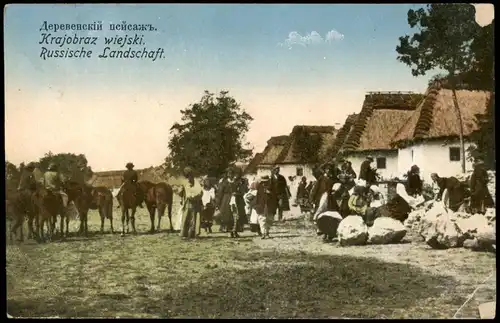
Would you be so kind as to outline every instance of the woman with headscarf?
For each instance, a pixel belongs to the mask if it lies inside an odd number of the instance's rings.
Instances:
[[[245,208],[244,194],[246,194],[248,190],[248,183],[242,175],[243,173],[241,168],[235,167],[234,169],[235,177],[232,185],[232,189],[233,199],[234,203],[231,203],[233,212],[233,223],[236,227],[233,235],[238,236],[238,232],[243,232],[244,225],[248,223],[248,219],[246,215]]]
[[[365,191],[366,187],[361,185],[356,185],[352,190],[348,203],[349,208],[351,212],[364,218],[365,218],[366,211],[368,207],[368,202]]]
[[[336,235],[336,231],[339,224],[342,218],[339,212],[339,206],[337,200],[340,198],[339,191],[341,187],[340,183],[335,183],[329,192],[325,192],[322,197],[317,210],[314,216],[314,221],[317,227],[317,235],[323,235],[323,241],[331,241]]]
[[[200,232],[200,217],[201,197],[203,193],[203,190],[199,182],[194,179],[193,170],[189,167],[184,168],[184,180],[182,181],[180,194],[182,198],[182,213],[180,229],[180,236],[183,238],[195,238]]]

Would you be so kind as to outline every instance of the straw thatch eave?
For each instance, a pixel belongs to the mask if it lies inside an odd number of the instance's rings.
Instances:
[[[285,146],[288,140],[288,135],[283,135],[281,136],[276,136],[272,137],[267,141],[267,145],[262,154],[262,158],[258,166],[269,166],[274,165],[282,150]]]
[[[394,135],[407,120],[411,117],[419,102],[423,100],[423,95],[414,93],[404,94],[397,92],[391,92],[389,93],[371,93],[366,95],[361,111],[356,120],[344,144],[340,150],[343,153],[358,151],[375,151],[392,150],[391,141]]]
[[[397,132],[392,141],[391,146],[401,149],[415,144],[432,141],[449,141],[458,139],[460,130],[453,102],[453,95],[451,90],[438,81],[429,86],[424,99],[406,125],[405,125]],[[486,91],[478,91],[472,90],[460,89],[456,91],[464,127],[464,139],[466,140],[472,133],[478,129],[478,117],[484,115],[491,98],[491,93]]]
[[[326,152],[333,143],[338,132],[334,126],[320,126],[298,125],[293,128],[284,147],[276,161],[276,164],[287,165],[299,164],[304,165],[311,164],[315,164],[325,157]],[[300,142],[300,136],[307,136],[302,139],[309,139],[309,135],[311,140],[318,140],[318,147],[306,157],[304,155],[304,151],[302,151],[300,146],[306,144],[307,146],[310,142]],[[311,142],[310,145],[314,146],[315,142]],[[308,146],[307,148],[312,148]]]

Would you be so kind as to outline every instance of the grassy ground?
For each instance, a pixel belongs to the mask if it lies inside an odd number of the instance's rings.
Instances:
[[[107,317],[146,317],[265,318],[331,318],[342,317],[383,318],[451,318],[479,282],[495,270],[495,256],[487,253],[474,253],[464,249],[431,250],[420,243],[342,248],[334,244],[323,244],[310,227],[303,221],[288,222],[274,227],[272,240],[261,240],[246,231],[240,239],[234,240],[221,233],[204,236],[196,241],[182,241],[177,234],[168,233],[144,234],[149,228],[149,217],[143,209],[138,214],[138,235],[121,237],[117,234],[94,234],[85,239],[75,237],[63,242],[40,244],[31,242],[7,244],[7,306],[9,314],[14,316]],[[459,317],[478,317],[477,306],[479,302],[495,300],[495,274],[468,306],[461,311]],[[89,230],[98,231],[100,225],[98,214],[91,212]],[[121,229],[117,208],[115,215],[115,230]],[[73,220],[71,230],[75,232],[78,223]],[[162,227],[168,228],[168,220],[163,218]]]

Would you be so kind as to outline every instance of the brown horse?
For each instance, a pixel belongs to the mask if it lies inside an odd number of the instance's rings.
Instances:
[[[72,181],[64,183],[64,190],[68,196],[68,203],[73,202],[77,208],[80,222],[79,234],[83,234],[85,237],[88,233],[88,212],[90,208],[92,201],[92,188]],[[66,237],[69,233],[69,223],[70,217],[66,214],[61,214],[61,224],[60,222],[61,236],[63,233],[63,218],[66,222]]]
[[[32,200],[35,207],[35,211],[37,215],[35,218],[37,226],[38,236],[41,241],[45,241],[44,230],[46,223],[48,231],[48,237],[49,241],[51,240],[54,232],[55,227],[55,223],[54,219],[60,214],[64,213],[61,196],[58,194],[44,188],[38,188],[36,192],[32,196]]]
[[[135,215],[137,207],[142,201],[142,193],[140,188],[136,184],[128,182],[125,182],[122,188],[121,192],[118,196],[119,206],[121,208],[122,214],[121,218],[122,224],[122,236],[129,232],[129,219],[132,226],[132,232],[136,235],[135,220]],[[129,210],[131,210],[131,214],[129,214]],[[124,227],[126,222],[126,228]]]
[[[92,188],[92,202],[90,206],[91,209],[98,209],[101,220],[101,228],[100,232],[103,233],[104,231],[104,225],[105,219],[109,219],[110,223],[111,233],[114,233],[113,224],[113,197],[112,193],[108,188],[101,186]]]
[[[151,225],[150,231],[151,233],[155,232],[155,228],[154,224],[155,220],[155,211],[157,210],[158,214],[158,218],[157,231],[160,231],[160,227],[161,219],[165,214],[165,210],[168,206],[168,215],[170,223],[170,231],[173,232],[173,228],[171,214],[172,216],[173,195],[173,191],[171,186],[164,182],[162,182],[155,184],[151,182],[147,181],[139,181],[138,184],[139,188],[142,190],[145,202],[150,215]]]
[[[11,226],[10,231],[12,241],[12,234],[17,235],[17,231],[20,230],[20,236],[19,241],[24,241],[23,225],[26,218],[28,219],[28,229],[29,231],[28,238],[35,238],[35,232],[33,224],[36,214],[31,196],[35,190],[16,191],[18,190],[8,190],[6,196],[6,216],[10,223]]]

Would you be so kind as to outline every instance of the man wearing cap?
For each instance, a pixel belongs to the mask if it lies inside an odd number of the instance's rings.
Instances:
[[[62,190],[62,186],[64,179],[62,175],[58,170],[56,163],[51,162],[48,167],[47,171],[42,175],[40,182],[43,186],[46,189],[54,194],[60,195],[62,199],[62,204],[63,208],[67,208],[68,198],[66,193]]]
[[[137,186],[138,178],[138,172],[133,169],[135,166],[133,163],[129,162],[126,165],[127,170],[123,173],[122,178],[122,183],[119,189],[117,196],[118,197],[121,195],[123,187],[127,182],[136,186],[136,194],[137,198],[141,201],[139,205],[137,205],[141,208],[143,208],[143,203],[142,192],[138,185]]]
[[[484,164],[482,160],[478,159],[474,164],[474,169],[472,174],[470,178],[471,200],[471,209],[472,213],[479,213],[483,214],[486,212],[486,208],[490,208],[494,207],[494,202],[490,193],[487,185],[489,181],[488,173],[484,167]]]
[[[257,184],[257,191],[255,199],[255,203],[254,208],[258,216],[258,224],[259,224],[262,236],[261,235],[262,239],[270,238],[269,231],[275,214],[278,207],[278,197],[275,188],[272,184],[269,175],[264,175],[266,176],[262,176]]]
[[[278,213],[278,221],[283,221],[283,211],[290,211],[289,200],[290,196],[291,196],[286,180],[284,176],[280,174],[280,166],[275,166],[272,171],[271,184],[276,192],[278,200],[278,205],[277,209]]]
[[[359,179],[366,181],[366,183],[368,187],[376,183],[376,180],[375,171],[371,166],[374,160],[372,156],[367,156],[360,166]]]
[[[181,219],[181,227],[180,236],[183,238],[194,238],[200,233],[201,225],[201,213],[200,215],[202,201],[203,189],[200,183],[195,180],[192,168],[186,166],[183,171],[185,179],[182,183],[181,193],[179,194],[183,197],[182,206],[183,211]]]

